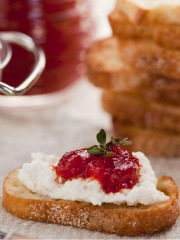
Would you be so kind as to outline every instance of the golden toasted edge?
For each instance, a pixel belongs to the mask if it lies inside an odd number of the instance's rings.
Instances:
[[[145,23],[141,22],[137,24],[130,21],[128,18],[120,9],[117,8],[111,12],[108,17],[114,35],[115,35],[121,39],[128,39],[132,38],[137,39],[135,38],[146,39],[150,39],[162,46],[173,49],[180,49],[180,43],[178,39],[180,38],[180,25],[176,24],[168,24],[166,23],[160,24],[156,22],[155,24],[149,23]]]
[[[163,177],[159,179],[158,184],[159,189],[167,194],[170,198],[169,200],[161,203],[145,206],[140,205],[136,207],[130,207],[126,205],[103,204],[102,206],[94,206],[91,204],[83,202],[60,200],[43,200],[43,197],[38,199],[22,198],[13,194],[10,190],[12,183],[12,178],[16,178],[15,187],[20,188],[22,184],[17,180],[17,169],[8,175],[4,181],[3,194],[3,206],[8,212],[20,218],[52,223],[74,226],[74,227],[83,228],[95,231],[99,231],[109,233],[114,233],[123,236],[137,236],[145,234],[151,234],[162,231],[171,227],[176,221],[179,215],[178,198],[178,190],[176,185],[172,178],[168,177]],[[26,192],[30,192],[27,188]]]

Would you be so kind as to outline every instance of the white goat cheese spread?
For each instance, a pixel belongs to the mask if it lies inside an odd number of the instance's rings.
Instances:
[[[64,183],[60,183],[62,179],[59,176],[59,181],[54,181],[57,179],[56,172],[53,170],[52,165],[57,165],[60,159],[53,155],[47,155],[44,153],[35,153],[31,154],[32,160],[30,163],[25,163],[19,171],[18,176],[19,180],[30,190],[35,193],[38,193],[47,196],[51,197],[53,199],[58,199],[84,201],[91,203],[94,205],[100,205],[103,203],[110,203],[119,204],[126,203],[130,206],[134,206],[140,203],[146,205],[168,200],[170,198],[163,193],[157,190],[157,180],[151,166],[149,161],[142,152],[131,153],[139,160],[140,166],[140,173],[139,182],[131,189],[124,189],[118,193],[114,193],[106,194],[101,187],[98,181],[90,179],[91,178],[84,180],[80,178],[72,180],[68,180]]]
[[[159,7],[162,6],[176,7],[180,6],[180,0],[128,0],[131,2],[135,4],[144,9],[154,9]]]

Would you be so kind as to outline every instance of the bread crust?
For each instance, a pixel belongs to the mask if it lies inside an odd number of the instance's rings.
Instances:
[[[123,62],[119,48],[119,42],[117,38],[113,37],[104,40],[96,41],[89,49],[86,56],[87,70],[88,77],[91,83],[93,83],[95,86],[116,91],[123,92],[131,92],[134,94],[142,96],[148,100],[153,100],[162,102],[166,102],[175,105],[180,105],[179,97],[180,93],[180,84],[179,80],[170,79],[163,77],[151,74],[140,70],[140,71],[130,67]],[[168,91],[172,94],[163,94]]]
[[[180,124],[179,126],[180,118],[180,107],[174,107],[170,105],[161,104],[156,102],[151,101],[147,101],[144,99],[137,96],[135,97],[131,94],[124,94],[119,92],[107,91],[109,90],[103,92],[102,99],[102,103],[105,110],[113,116],[120,118],[122,123],[137,126],[141,126],[141,127],[166,131],[168,135],[168,133],[180,134]]]
[[[130,151],[135,152],[141,150],[139,149],[143,149],[143,151],[146,155],[156,157],[160,157],[162,156],[171,159],[172,157],[175,158],[179,158],[180,156],[180,136],[176,134],[170,134],[164,131],[156,130],[149,129],[128,124],[125,123],[120,119],[116,117],[113,117],[112,121],[113,125],[114,133],[116,136],[127,137],[132,140],[133,144],[125,147]]]
[[[130,207],[126,205],[119,206],[112,204],[104,204],[101,206],[94,206],[88,203],[82,202],[62,200],[57,201],[33,194],[20,183],[17,178],[18,170],[15,170],[8,175],[4,181],[3,194],[3,205],[6,210],[12,214],[24,219],[67,225],[91,230],[117,234],[123,236],[137,236],[145,234],[151,234],[162,231],[171,227],[176,221],[179,214],[178,199],[178,190],[176,185],[172,178],[168,177],[163,177],[159,179],[158,184],[159,189],[167,194],[171,198],[167,201],[147,206],[140,205],[136,207]],[[18,193],[19,189],[21,192]]]
[[[156,22],[154,23],[150,21],[146,23],[142,21],[137,22],[135,21],[131,21],[121,7],[114,9],[109,15],[109,20],[112,30],[114,34],[115,35],[121,39],[150,39],[160,45],[169,48],[176,49],[180,50],[180,25],[176,23],[172,24],[165,23],[160,23]],[[144,15],[144,10],[143,12],[143,17]]]

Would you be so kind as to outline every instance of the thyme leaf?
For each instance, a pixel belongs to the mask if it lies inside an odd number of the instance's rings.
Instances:
[[[101,129],[97,135],[96,134],[96,138],[99,144],[99,147],[98,145],[94,145],[87,149],[87,152],[95,156],[101,155],[105,155],[107,157],[115,156],[116,154],[108,149],[112,145],[117,145],[121,146],[127,143],[130,143],[129,141],[127,142],[128,138],[125,138],[121,140],[119,137],[115,138],[116,137],[111,137],[111,139],[107,144],[106,141],[106,133],[104,129]]]

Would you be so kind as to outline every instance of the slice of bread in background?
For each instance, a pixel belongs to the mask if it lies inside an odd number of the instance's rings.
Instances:
[[[160,76],[153,75],[141,70],[137,70],[131,67],[126,63],[122,59],[120,47],[120,43],[117,38],[111,37],[106,39],[98,41],[92,44],[92,46],[88,49],[86,57],[87,69],[88,76],[90,81],[96,86],[109,89],[124,91],[130,91],[135,89],[148,88],[153,88],[156,90],[167,91],[165,90],[176,91],[180,91],[180,84],[178,80],[170,79]]]
[[[146,100],[147,101],[153,101],[158,102],[162,104],[174,105],[175,106],[180,107],[180,92],[178,89],[180,82],[177,86],[177,89],[174,91],[170,90],[172,89],[167,89],[167,91],[162,90],[157,91],[157,90],[153,88],[147,89],[142,89],[138,91],[130,92],[128,93],[131,94],[136,98],[137,97],[139,97]]]
[[[123,123],[132,124],[136,126],[141,126],[146,128],[150,128],[160,130],[165,130],[176,134],[180,134],[180,108],[154,102],[150,101],[146,101],[142,98],[138,98],[131,95],[121,93],[117,92],[108,91],[104,91],[102,97],[102,103],[105,110],[113,116],[117,117],[122,120]]]
[[[168,177],[163,177],[158,180],[158,188],[171,198],[167,201],[147,206],[139,205],[135,207],[130,207],[125,204],[121,205],[109,204],[104,204],[100,206],[95,206],[91,204],[84,202],[61,200],[54,200],[31,192],[19,181],[17,175],[19,170],[15,170],[8,175],[5,180],[3,190],[3,206],[8,212],[21,218],[52,223],[74,226],[74,227],[83,228],[95,231],[99,231],[109,233],[114,233],[118,235],[137,236],[145,234],[151,234],[165,230],[172,226],[176,221],[179,215],[178,198],[178,190],[176,185],[172,178]]]
[[[137,70],[129,66],[123,60],[121,56],[121,52],[120,52],[118,39],[114,38],[108,38],[108,39],[97,41],[88,49],[86,57],[87,69],[87,73],[90,81],[96,86],[105,88],[109,88],[127,90],[130,88],[135,88],[142,85],[148,84],[151,80],[150,74],[140,71],[142,70]]]
[[[100,87],[106,89],[115,90],[123,92],[129,92],[136,91],[138,95],[142,95],[148,99],[159,101],[169,102],[171,104],[180,105],[179,97],[180,95],[180,83],[178,80],[170,79],[146,73],[146,72],[136,70],[130,67],[124,63],[121,57],[121,53],[118,49],[119,43],[117,39],[112,37],[104,40],[97,41],[88,49],[86,61],[87,63],[87,71],[89,79],[95,86]],[[164,94],[164,92],[169,92],[172,94]]]
[[[115,91],[119,94],[124,93],[122,94],[126,93],[126,95],[132,97],[136,99],[140,98],[144,100],[142,101],[158,102],[156,103],[162,104],[169,105],[169,107],[179,107],[179,111],[180,109],[180,100],[179,102],[180,94],[180,90],[179,92],[177,88],[174,92],[169,89],[166,92],[162,90],[157,90],[153,88],[148,89],[148,88],[145,89],[141,88],[143,89],[138,89],[133,91],[125,92],[119,91]],[[167,94],[168,93],[170,94]]]
[[[180,23],[169,24],[164,22],[163,23],[153,22],[150,21],[148,22],[139,21],[141,22],[132,21],[127,16],[125,10],[123,13],[123,7],[119,6],[111,12],[109,16],[109,20],[113,33],[118,37],[122,39],[134,39],[132,38],[141,39],[150,39],[155,42],[162,46],[169,48],[176,49],[180,50]]]
[[[120,40],[119,43],[119,50],[121,53],[122,58],[131,66],[143,71],[146,71],[152,74],[162,75],[163,76],[180,80],[180,51],[164,48],[158,45],[151,41],[145,40],[141,40],[137,39],[139,40]]]
[[[180,157],[180,135],[165,132],[165,131],[154,130],[150,129],[145,129],[141,127],[137,127],[123,123],[121,120],[114,116],[113,120],[113,124],[114,132],[116,136],[120,136],[123,138],[128,137],[129,140],[132,140],[132,145],[128,146],[126,146],[127,149],[131,151],[139,151],[143,148],[143,152],[149,156],[158,157],[166,157],[170,159],[173,157]]]
[[[132,0],[131,1],[127,0],[117,0],[117,8],[118,8],[128,16],[129,20],[134,23],[155,24],[180,24],[180,17],[179,19],[180,13],[180,6],[174,5],[174,6],[170,4],[168,5],[164,2],[164,4],[162,4],[163,1],[159,1],[160,4],[156,7],[152,9],[147,9],[149,8],[144,9],[143,7],[139,6]],[[146,1],[142,0],[142,4],[143,2],[145,3]],[[154,2],[158,3],[158,0],[154,1]],[[171,0],[168,1],[171,2]]]

